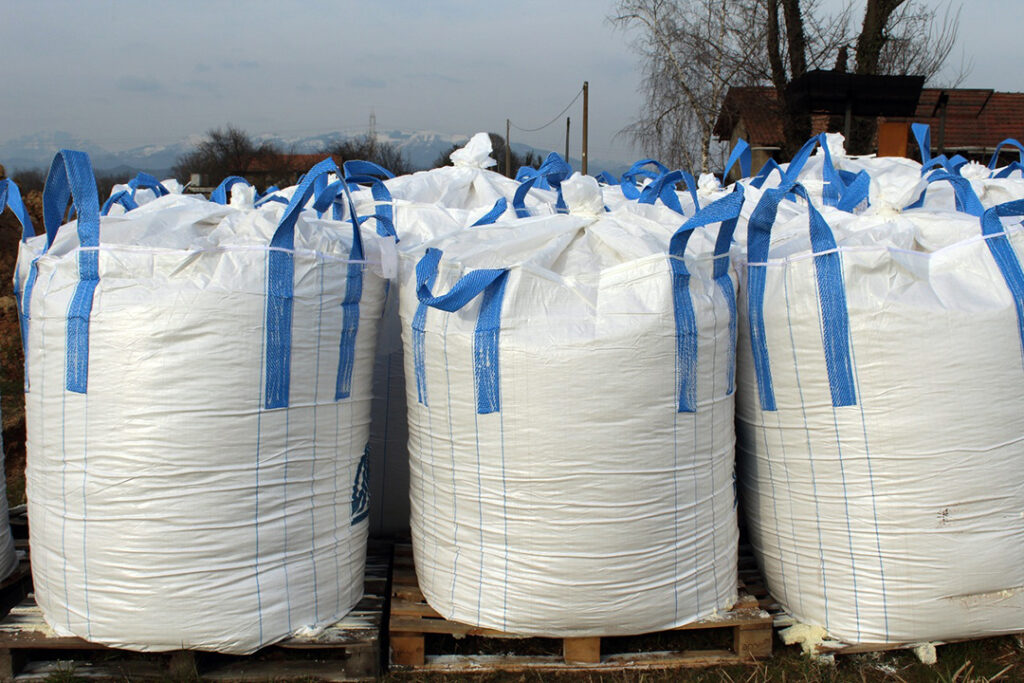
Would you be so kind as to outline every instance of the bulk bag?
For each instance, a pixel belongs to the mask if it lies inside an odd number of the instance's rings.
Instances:
[[[491,157],[492,145],[489,134],[481,132],[474,135],[464,147],[454,151],[450,156],[453,165],[414,173],[384,181],[393,197],[425,204],[435,204],[448,208],[474,210],[491,208],[501,199],[511,200],[519,186],[516,181],[489,169],[498,163]],[[526,207],[532,212],[546,212],[550,199],[549,194],[533,192],[526,199]]]
[[[379,337],[374,364],[374,377],[369,448],[370,532],[373,536],[409,536],[409,478],[407,440],[406,385],[398,308],[397,285],[388,289],[383,314],[379,324]],[[351,196],[355,211],[360,214],[373,211],[381,220],[392,222],[401,236],[397,248],[400,253],[421,252],[423,242],[455,233],[473,226],[492,222],[508,210],[508,201],[501,197],[490,210],[480,209],[468,210],[393,198],[386,184],[379,178],[368,174],[375,169],[365,162],[351,161],[345,163],[346,181],[352,189],[362,184],[370,187],[354,190]],[[338,220],[353,212],[339,180],[324,188],[313,205],[320,212],[330,211]]]
[[[102,219],[87,156],[65,150],[56,157],[45,188],[46,249],[33,263],[34,285],[24,302],[28,316],[27,479],[35,597],[55,633],[132,650],[194,649],[246,654],[298,632],[325,627],[349,611],[362,596],[366,533],[366,456],[373,352],[385,283],[373,270],[382,261],[385,239],[301,210],[316,177],[337,168],[328,160],[312,168],[291,204],[246,213],[198,199],[202,206],[221,213],[219,221],[185,220],[197,207],[187,201],[182,212],[156,210],[163,197],[119,218]],[[79,219],[57,229],[70,195]]]
[[[712,205],[673,234],[662,225],[628,213],[606,212],[595,179],[576,177],[562,184],[569,213],[534,217],[470,229],[429,243],[420,261],[401,256],[400,307],[408,393],[413,548],[419,585],[429,604],[447,619],[517,634],[554,637],[642,633],[681,625],[730,607],[736,599],[737,528],[733,481],[733,348],[735,281],[726,256],[741,197],[740,192]],[[691,233],[723,221],[715,251],[684,254]]]
[[[933,221],[974,222],[974,235],[930,252],[922,250],[902,217],[891,217],[891,229],[874,232],[905,237],[858,239],[873,232],[862,225],[837,234],[814,204],[803,205],[804,240],[775,243],[773,222],[785,189],[766,192],[751,218],[740,304],[737,410],[738,467],[749,534],[772,595],[801,622],[824,627],[831,636],[852,643],[900,643],[980,637],[1024,629],[1024,519],[1020,503],[1024,489],[1024,405],[1021,398],[1024,284],[1019,258],[1024,238],[1019,226],[1004,229],[1000,218],[1024,213],[1022,201],[990,209],[980,218],[962,214],[933,215]],[[863,220],[831,210],[837,222]]]

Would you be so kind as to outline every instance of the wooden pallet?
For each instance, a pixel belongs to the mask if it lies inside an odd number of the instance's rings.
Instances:
[[[377,679],[382,667],[381,636],[389,573],[390,547],[381,545],[371,549],[367,562],[364,596],[352,611],[342,619],[315,636],[297,636],[262,649],[250,656],[235,656],[189,651],[162,653],[140,653],[106,647],[74,637],[60,637],[47,625],[33,595],[27,597],[0,621],[0,681],[44,681],[57,674],[67,675],[70,670],[76,677],[108,680],[169,679],[240,680],[311,680],[344,681]]]
[[[492,671],[601,671],[661,669],[749,663],[772,656],[772,618],[759,608],[756,599],[741,592],[741,599],[733,609],[712,619],[699,621],[667,631],[627,638],[596,638],[534,639],[447,620],[427,604],[418,586],[410,545],[396,545],[392,573],[389,620],[390,659],[391,667],[456,674]],[[561,640],[561,654],[486,654],[479,652],[464,654],[427,654],[427,643],[437,634],[456,638],[479,637],[482,650],[505,649],[500,643],[511,645],[513,641],[546,641],[548,646]],[[666,640],[678,640],[678,631],[694,634],[712,632],[717,636],[732,637],[725,647],[668,650],[657,647]],[[619,643],[628,643],[624,652],[611,652]],[[647,652],[652,644],[657,649]]]
[[[752,547],[748,544],[741,544],[739,554],[739,574],[741,585],[745,586],[748,593],[756,598],[761,609],[767,612],[772,618],[773,628],[782,629],[802,623],[785,611],[782,605],[770,594],[755,559]],[[845,655],[875,653],[903,650],[913,650],[921,657],[917,650],[924,643],[918,642],[892,643],[851,643],[835,640],[827,640],[814,645],[813,654],[820,657],[827,657],[831,655]],[[937,646],[955,642],[966,642],[975,638],[931,642],[930,645]]]

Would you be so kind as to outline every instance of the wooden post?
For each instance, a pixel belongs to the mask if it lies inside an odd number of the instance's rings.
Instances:
[[[850,145],[850,140],[852,125],[852,99],[848,94],[846,102],[844,118],[844,134],[846,145]]]
[[[392,664],[404,666],[423,666],[425,662],[425,640],[423,635],[409,634],[398,635],[390,634],[391,660]]]
[[[510,137],[510,119],[506,118],[505,157],[505,176],[511,178],[511,160]]]
[[[754,659],[762,659],[771,657],[773,642],[773,626],[769,623],[756,625],[739,625],[735,627],[733,647],[735,653],[745,660]]]
[[[583,109],[582,132],[581,169],[582,174],[588,175],[588,119],[589,85],[586,80],[583,85]]]
[[[563,657],[565,662],[569,664],[573,663],[582,664],[595,664],[600,663],[601,659],[600,652],[600,637],[583,637],[579,638],[563,638]]]
[[[570,117],[566,117],[565,151],[564,159],[568,164],[569,158],[569,147],[570,125]]]

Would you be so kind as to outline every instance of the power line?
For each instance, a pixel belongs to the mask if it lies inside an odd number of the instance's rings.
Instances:
[[[542,130],[560,120],[563,114],[564,114],[573,106],[583,93],[583,88],[581,88],[574,98],[563,110],[547,123],[537,128],[522,128],[513,123],[509,125],[519,131],[528,133]]]

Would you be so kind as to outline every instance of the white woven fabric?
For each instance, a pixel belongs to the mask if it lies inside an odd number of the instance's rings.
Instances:
[[[751,323],[752,278],[742,264],[737,385],[738,465],[744,511],[753,544],[772,594],[800,621],[824,627],[831,636],[849,642],[912,642],[981,637],[1024,628],[1024,473],[1024,424],[1022,338],[1016,303],[974,216],[916,210],[886,217],[823,210],[836,236],[842,278],[837,287],[824,285],[807,236],[808,210],[786,201],[787,215],[771,231],[780,233],[763,265],[763,339],[775,408],[769,409],[762,397],[767,381],[757,373],[753,355],[761,337]],[[848,354],[853,402],[836,404],[833,390],[844,383],[841,363],[829,375],[829,348]],[[831,335],[825,323],[826,309],[844,298],[849,335]],[[1011,253],[1024,254],[1024,233],[1010,228]]]
[[[245,654],[302,630],[329,625],[349,611],[362,596],[366,533],[365,471],[373,358],[385,287],[376,273],[385,245],[364,225],[365,262],[353,264],[351,224],[324,220],[307,211],[298,216],[292,250],[267,248],[286,207],[272,203],[262,210],[240,211],[186,195],[159,198],[121,217],[101,219],[99,273],[88,329],[88,389],[84,394],[65,388],[68,307],[79,281],[76,222],[62,227],[49,251],[37,260],[38,276],[31,294],[28,342],[28,493],[35,595],[47,621],[57,633],[117,647],[139,650],[196,649]],[[273,253],[288,255],[294,264],[290,351],[273,362],[291,362],[285,407],[268,407],[268,274]],[[349,396],[336,398],[345,301],[355,269],[362,279]],[[22,250],[19,277],[29,266],[38,238]]]
[[[680,413],[673,278],[667,251],[671,228],[627,212],[604,214],[602,204],[572,186],[562,185],[572,213],[471,228],[425,245],[444,250],[434,294],[446,293],[461,276],[481,269],[508,268],[497,351],[483,366],[498,365],[498,410],[481,413],[476,330],[485,293],[455,312],[426,308],[421,341],[413,330],[419,308],[414,270],[418,255],[402,255],[400,301],[408,399],[413,541],[419,585],[431,606],[448,619],[516,633],[557,637],[641,633],[680,625],[730,607],[736,598],[737,534],[733,471],[733,411],[729,303],[719,283],[711,279],[711,258],[699,249],[686,259],[697,332],[696,411]],[[415,349],[421,344],[424,362],[419,366]]]

